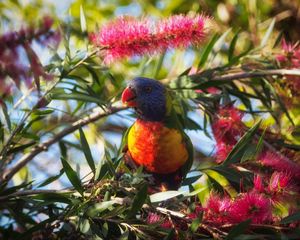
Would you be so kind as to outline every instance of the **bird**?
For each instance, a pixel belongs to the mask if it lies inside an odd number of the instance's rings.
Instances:
[[[135,109],[137,115],[137,119],[124,135],[124,140],[127,144],[125,156],[127,160],[136,166],[142,166],[144,170],[152,175],[155,185],[157,185],[161,191],[172,190],[177,190],[191,168],[193,161],[193,146],[190,139],[184,131],[181,123],[173,106],[173,97],[170,89],[157,80],[143,77],[137,77],[131,80],[123,92],[121,99],[124,105]]]

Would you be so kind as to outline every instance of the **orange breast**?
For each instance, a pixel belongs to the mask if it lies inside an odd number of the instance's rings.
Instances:
[[[145,169],[151,172],[163,174],[171,173],[177,170],[186,162],[188,158],[188,154],[185,143],[184,143],[182,134],[178,130],[165,127],[162,123],[154,122],[148,122],[140,120],[137,120],[132,127],[128,135],[128,148],[131,155],[134,161],[138,164],[144,166]]]

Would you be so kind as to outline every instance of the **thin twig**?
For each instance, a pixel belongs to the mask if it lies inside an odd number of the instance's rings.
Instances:
[[[1,184],[1,181],[7,181],[11,179],[14,175],[16,173],[29,162],[37,155],[42,152],[47,150],[51,145],[57,142],[62,139],[62,138],[75,131],[81,127],[86,125],[92,122],[94,122],[100,119],[108,116],[112,114],[120,111],[125,109],[127,108],[122,107],[120,108],[111,108],[109,109],[105,112],[99,112],[93,113],[86,117],[73,123],[70,127],[65,129],[48,140],[43,143],[40,144],[35,147],[28,153],[24,155],[23,156],[16,164],[16,165],[9,169],[4,173],[0,182]]]

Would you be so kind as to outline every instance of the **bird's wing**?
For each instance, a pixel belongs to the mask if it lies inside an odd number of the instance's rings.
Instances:
[[[185,143],[188,153],[188,159],[185,163],[180,169],[183,178],[185,178],[187,174],[191,168],[193,163],[194,153],[194,151],[192,143],[188,135],[184,132],[184,128],[183,124],[179,119],[177,114],[175,110],[172,106],[173,106],[173,101],[171,93],[167,91],[166,93],[167,95],[166,100],[167,98],[167,111],[168,115],[166,116],[165,125],[166,126],[170,128],[174,128],[176,129],[182,134],[184,143]]]
[[[188,153],[188,158],[184,165],[180,168],[180,171],[182,175],[183,180],[184,179],[191,168],[193,163],[194,155],[194,151],[192,143],[190,139],[186,133],[182,130],[183,138],[184,138],[184,142],[186,146]]]
[[[120,152],[126,153],[128,149],[127,143],[128,145],[128,136],[129,132],[133,126],[135,124],[132,124],[123,134],[120,147],[119,149],[119,153],[122,153]]]

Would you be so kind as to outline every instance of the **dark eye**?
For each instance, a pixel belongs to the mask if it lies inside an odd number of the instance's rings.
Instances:
[[[152,91],[152,87],[148,86],[144,88],[144,91],[148,93],[150,93]]]

